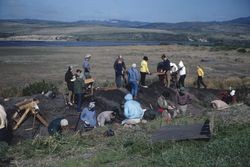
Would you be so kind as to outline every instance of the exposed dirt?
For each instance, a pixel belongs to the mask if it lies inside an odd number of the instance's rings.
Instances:
[[[49,122],[56,118],[61,117],[66,117],[69,121],[70,126],[73,130],[79,117],[79,113],[77,113],[74,107],[65,106],[64,96],[61,94],[59,94],[53,99],[48,98],[43,95],[38,95],[32,96],[40,100],[39,106],[40,110],[40,114]],[[103,111],[107,110],[111,110],[115,107],[119,109],[121,114],[123,113],[120,108],[120,104],[124,101],[124,97],[128,91],[124,89],[97,89],[94,93],[94,97],[96,104],[96,108],[97,114]],[[194,115],[201,115],[205,113],[209,108],[210,101],[218,97],[216,97],[220,90],[210,89],[203,89],[187,88],[186,92],[190,94],[192,101],[188,108],[188,112]],[[157,97],[165,90],[170,91],[170,100],[175,104],[176,90],[171,88],[169,89],[163,87],[157,82],[155,82],[146,89],[141,87],[138,100],[141,104],[143,108],[150,108],[150,103],[154,109],[157,110],[157,103],[156,105]],[[31,114],[18,129],[14,131],[14,143],[21,139],[33,138],[40,130],[40,128],[44,126],[37,121],[34,122],[33,116]],[[10,98],[9,101],[3,101],[4,98],[0,99],[0,103],[4,105],[8,114],[9,118],[11,117],[16,110],[14,104],[23,100],[32,97],[16,97],[14,98]],[[88,97],[84,99],[83,106],[87,106],[88,102],[93,99],[92,97]],[[33,129],[29,129],[33,127]]]

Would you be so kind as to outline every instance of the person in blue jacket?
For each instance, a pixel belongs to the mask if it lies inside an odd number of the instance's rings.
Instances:
[[[86,106],[82,111],[80,116],[81,122],[82,125],[83,123],[83,128],[95,128],[96,126],[96,121],[97,123],[96,118],[95,103],[96,102],[90,102],[87,108]]]
[[[135,99],[136,98],[137,98],[138,91],[138,87],[140,79],[140,74],[136,67],[136,66],[135,62],[130,69],[129,67],[127,74],[128,72],[128,81],[131,87],[131,93]]]
[[[126,101],[124,105],[124,115],[126,118],[127,119],[142,119],[144,114],[144,112],[139,102],[138,102],[134,100],[133,99],[132,95],[131,94],[127,94],[124,98]]]

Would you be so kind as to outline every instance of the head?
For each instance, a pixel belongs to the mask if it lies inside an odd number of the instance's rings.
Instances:
[[[79,69],[78,70],[77,68],[76,73],[79,77],[82,72],[80,69]]]
[[[180,93],[184,93],[185,92],[185,88],[183,87],[182,86],[179,90]]]
[[[95,102],[90,102],[88,106],[88,108],[91,112],[92,111],[95,109]]]
[[[182,60],[181,60],[178,65],[179,65],[180,68],[184,67],[184,64]]]
[[[144,55],[143,60],[148,61],[148,57],[146,55],[145,57]]]
[[[66,119],[62,119],[60,122],[61,128],[65,128],[68,127],[68,120]]]
[[[233,90],[230,92],[230,96],[234,96],[236,92],[237,91]]]
[[[197,69],[200,68],[200,65],[197,65]]]
[[[69,66],[68,69],[68,71],[72,71],[73,70],[73,66]]]
[[[136,64],[134,62],[132,65],[132,68],[136,68]]]
[[[169,92],[165,91],[162,93],[162,96],[166,98],[166,99],[169,98],[170,95]]]
[[[89,60],[91,58],[91,54],[86,54],[85,57],[86,60]]]
[[[127,101],[133,100],[133,98],[132,94],[128,93],[129,94],[125,95],[124,99]]]
[[[119,54],[118,59],[122,59],[123,58],[121,54],[120,56]]]
[[[161,56],[162,60],[166,60],[167,58],[165,54],[164,54]]]

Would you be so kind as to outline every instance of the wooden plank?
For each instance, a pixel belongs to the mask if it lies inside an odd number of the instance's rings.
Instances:
[[[162,128],[153,133],[152,138],[153,143],[161,141],[173,140],[174,141],[192,139],[209,139],[211,136],[209,126],[209,124],[205,125],[206,124],[193,124],[191,125],[174,125],[162,127]]]
[[[85,79],[84,81],[84,85],[85,83],[86,85],[89,84],[94,83],[95,80],[92,78],[88,78],[90,79]]]

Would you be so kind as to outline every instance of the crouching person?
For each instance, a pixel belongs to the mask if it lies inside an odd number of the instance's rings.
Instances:
[[[5,142],[9,144],[11,143],[12,135],[11,131],[8,127],[7,115],[2,105],[0,105],[0,141],[1,141]]]
[[[145,122],[145,120],[142,120],[145,110],[142,109],[140,103],[134,100],[133,99],[132,95],[131,94],[127,94],[124,98],[126,101],[124,105],[124,115],[126,118],[126,119],[122,121],[122,125],[126,125],[124,124],[131,125],[136,124],[141,122]]]
[[[57,118],[55,119],[50,123],[48,127],[48,131],[50,135],[61,134],[66,131],[68,130],[68,120],[63,118]]]
[[[159,110],[158,110],[161,114],[162,112],[162,117],[168,122],[172,120],[172,119],[176,117],[179,111],[176,109],[175,105],[171,104],[172,103],[168,100],[169,98],[169,92],[164,91],[158,98],[157,101],[158,107],[159,105]]]
[[[95,106],[95,102],[90,102],[87,108],[86,106],[82,111],[80,116],[81,124],[80,122],[81,126],[81,129],[88,130],[92,129],[96,127],[96,115]]]
[[[116,116],[116,112],[112,111],[103,111],[105,112],[101,112],[97,117],[98,126],[102,127],[104,126],[106,122],[111,122]]]
[[[187,112],[188,104],[191,103],[191,99],[189,95],[185,92],[185,88],[183,87],[182,86],[178,92],[177,93],[177,97],[176,95],[177,99],[177,102],[179,106],[179,109],[182,115],[185,116],[187,115]]]

